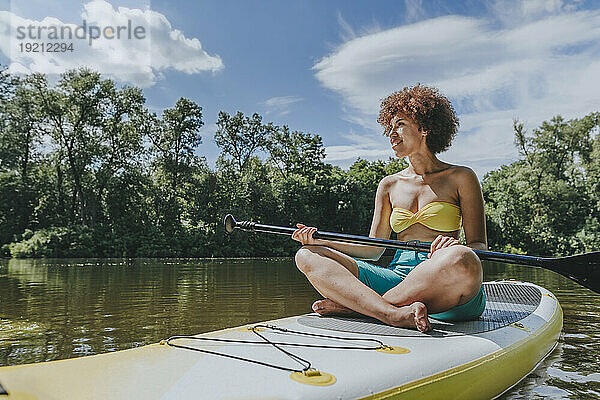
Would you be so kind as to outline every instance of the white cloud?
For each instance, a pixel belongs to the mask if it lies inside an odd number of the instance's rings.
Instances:
[[[271,114],[276,113],[280,115],[287,115],[291,110],[291,106],[296,103],[302,101],[302,98],[294,96],[282,96],[278,97],[273,97],[268,99],[262,103],[266,110],[267,115]]]
[[[384,144],[387,142],[386,138],[368,134],[362,135],[354,133],[344,135],[345,141],[350,143],[343,145],[331,145],[326,147],[326,158],[327,162],[334,162],[344,160],[353,160],[358,157],[366,159],[373,159],[386,158],[394,155],[391,149],[387,148]]]
[[[431,19],[359,37],[345,43],[321,60],[313,67],[316,77],[324,87],[340,94],[349,119],[367,130],[371,127],[379,133],[381,129],[366,121],[376,121],[380,100],[393,91],[419,82],[437,87],[452,99],[462,123],[455,145],[441,158],[473,166],[480,176],[487,171],[516,158],[517,152],[513,144],[512,120],[519,117],[530,129],[559,113],[567,118],[580,117],[599,108],[600,99],[600,10],[572,12],[567,10],[574,4],[564,5],[561,1],[539,1],[531,2],[509,26],[499,23],[496,14],[485,18],[475,18],[454,15]],[[361,154],[376,154],[376,146],[353,142],[352,149]],[[333,157],[352,156],[353,150],[333,147]],[[381,152],[388,142],[381,142]]]
[[[341,36],[342,40],[346,41],[351,40],[357,37],[357,36],[354,30],[348,22],[343,18],[342,14],[338,10],[337,16],[337,20],[339,25],[341,29]]]
[[[524,22],[531,21],[549,15],[555,15],[562,12],[576,10],[581,2],[580,0],[570,1],[566,3],[561,0],[497,0],[489,4],[494,16],[498,19],[506,26],[511,26],[518,25]]]
[[[406,9],[405,18],[406,22],[410,22],[410,23],[418,21],[424,18],[426,14],[422,4],[422,0],[404,0],[405,8]]]
[[[219,55],[211,55],[203,49],[201,42],[196,38],[187,38],[181,31],[174,29],[164,15],[149,9],[145,10],[121,7],[115,10],[111,4],[104,0],[93,0],[84,4],[80,22],[68,23],[54,17],[47,17],[40,21],[25,18],[8,11],[0,11],[0,49],[10,60],[9,70],[17,73],[40,72],[50,74],[61,73],[71,68],[87,67],[125,82],[145,87],[153,85],[161,76],[163,72],[170,69],[192,74],[207,71],[215,72],[223,68],[223,63]],[[27,52],[21,50],[20,45],[27,42],[47,45],[48,42],[73,44],[73,51],[59,52]],[[83,29],[79,28],[79,36],[84,39],[69,38],[68,30],[75,34],[77,28],[83,25],[85,20],[87,33],[96,26],[101,30],[110,27],[114,28],[107,31],[112,38],[101,36],[90,43],[89,36],[83,38]],[[63,32],[63,39],[51,40],[49,29],[55,29],[59,32]],[[139,29],[136,40],[134,30],[137,26]],[[31,31],[34,35],[29,35],[28,26],[33,26]],[[23,32],[27,36],[20,40]]]

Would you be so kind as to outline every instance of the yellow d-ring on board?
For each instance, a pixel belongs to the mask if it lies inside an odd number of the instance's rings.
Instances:
[[[301,372],[293,372],[290,374],[290,378],[295,381],[301,383],[309,385],[320,386],[329,386],[334,384],[337,380],[334,376],[328,373],[320,371],[312,370]]]
[[[389,346],[385,345],[376,349],[375,350],[382,353],[391,354],[405,354],[410,353],[410,350],[402,347],[394,346]]]
[[[519,322],[515,322],[515,323],[510,324],[510,326],[517,328],[526,332],[530,333],[532,331],[527,327],[523,325],[523,324]]]
[[[247,326],[245,327],[243,327],[235,330],[242,332],[252,332],[254,331],[259,332],[264,331],[267,329],[262,327]]]

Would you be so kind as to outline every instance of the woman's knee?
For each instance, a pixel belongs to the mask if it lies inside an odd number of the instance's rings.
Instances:
[[[312,274],[321,273],[327,274],[333,268],[345,268],[358,277],[358,267],[355,261],[350,257],[342,253],[325,246],[310,245],[301,247],[297,252],[295,256],[295,261],[298,268],[301,272],[308,276]]]
[[[444,254],[440,254],[445,260],[441,260],[445,265],[450,266],[457,272],[465,275],[475,280],[481,281],[482,277],[482,265],[480,260],[472,249],[463,245],[457,245],[442,249]]]
[[[300,271],[306,275],[311,273],[319,265],[318,260],[319,256],[322,251],[321,246],[303,246],[295,253],[295,262],[297,267]]]

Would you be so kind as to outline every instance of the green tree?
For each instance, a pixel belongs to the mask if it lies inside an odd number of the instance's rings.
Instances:
[[[129,87],[118,89],[113,81],[107,79],[101,81],[101,104],[99,122],[98,141],[92,165],[90,167],[94,175],[94,189],[95,194],[90,201],[90,225],[107,219],[104,212],[105,204],[105,194],[111,180],[118,176],[128,174],[135,176],[141,167],[146,151],[143,145],[144,131],[139,127],[143,125],[145,99],[140,89]]]
[[[46,79],[43,75],[33,75],[31,79],[43,111],[47,117],[49,129],[54,140],[59,147],[56,167],[58,175],[62,176],[62,158],[66,158],[66,165],[70,179],[68,190],[71,192],[70,213],[69,222],[74,223],[84,223],[89,221],[88,199],[86,195],[87,177],[87,167],[91,165],[98,151],[101,124],[102,88],[100,74],[86,69],[70,71],[62,75],[56,87],[52,88],[48,86]],[[59,188],[61,198],[63,188]]]
[[[152,142],[158,157],[156,161],[160,171],[164,176],[167,182],[167,187],[162,187],[166,197],[166,201],[163,205],[162,219],[165,226],[173,226],[173,222],[181,223],[181,200],[182,186],[191,176],[194,170],[202,160],[194,153],[201,142],[199,131],[203,124],[202,119],[202,108],[188,99],[180,98],[173,108],[165,110],[161,119],[156,121],[154,130],[149,131]]]
[[[318,135],[296,131],[291,132],[288,126],[284,125],[283,127],[277,127],[273,126],[265,140],[265,146],[269,154],[269,161],[281,174],[285,179],[290,173],[303,174],[312,174],[322,166],[325,155],[325,150],[323,147],[322,138]]]
[[[3,94],[0,98],[0,109],[2,124],[2,129],[0,133],[0,156],[1,166],[0,171],[4,171],[2,192],[5,204],[3,204],[5,219],[3,224],[4,240],[10,240],[15,235],[21,234],[28,226],[38,195],[37,191],[43,186],[31,181],[32,170],[40,157],[38,147],[44,135],[43,116],[33,94],[33,90],[28,79],[21,79],[5,75],[0,86],[3,90]]]
[[[222,151],[223,158],[231,160],[238,173],[242,172],[246,166],[249,160],[255,153],[266,145],[268,135],[275,129],[272,123],[262,125],[262,118],[259,114],[255,113],[250,117],[246,117],[243,113],[239,112],[232,116],[225,112],[221,111],[218,116],[217,125],[217,129],[215,135],[215,141]]]
[[[594,113],[580,119],[565,121],[560,117],[556,117],[533,131],[531,135],[527,135],[519,121],[514,122],[515,142],[523,159],[486,174],[484,178],[483,188],[492,248],[510,251],[519,251],[542,255],[571,254],[591,249],[588,234],[581,233],[596,223],[594,196],[589,187],[593,180],[593,148],[597,138],[598,114]]]
[[[41,109],[35,99],[33,88],[28,80],[16,80],[16,89],[13,96],[5,105],[5,111],[9,116],[6,121],[5,128],[3,132],[3,142],[8,150],[12,155],[11,160],[4,160],[9,167],[13,162],[20,174],[23,185],[27,184],[29,169],[34,157],[36,156],[35,151],[42,137],[45,133],[43,123],[44,118]]]

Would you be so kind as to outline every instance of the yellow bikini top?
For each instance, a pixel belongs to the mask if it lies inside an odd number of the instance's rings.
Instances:
[[[394,232],[398,233],[408,228],[414,224],[419,223],[433,230],[447,232],[451,232],[460,229],[462,221],[461,211],[459,206],[448,202],[431,202],[415,213],[399,207],[393,208],[390,218],[390,224]]]

